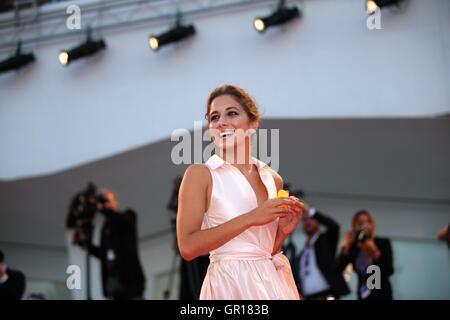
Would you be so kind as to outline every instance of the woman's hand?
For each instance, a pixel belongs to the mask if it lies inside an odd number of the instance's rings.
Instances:
[[[279,229],[285,237],[289,236],[296,228],[299,222],[301,217],[305,211],[305,204],[297,198],[293,196],[288,197],[293,200],[293,204],[289,208],[289,214],[283,217],[280,217],[279,224]]]
[[[250,220],[250,225],[255,226],[263,225],[271,222],[277,218],[281,218],[285,217],[289,214],[291,206],[294,206],[294,200],[287,197],[284,198],[280,198],[270,199],[261,204],[260,206],[247,213],[248,217]]]

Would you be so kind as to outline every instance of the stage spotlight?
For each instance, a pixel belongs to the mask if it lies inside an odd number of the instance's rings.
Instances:
[[[375,1],[371,0],[367,0],[366,3],[366,11],[370,14],[374,14],[379,8]]]
[[[59,52],[58,58],[61,64],[65,66],[69,65],[74,60],[92,55],[106,48],[106,43],[102,40],[92,41],[90,34],[89,30],[86,42],[76,47],[69,50],[63,50]]]
[[[175,27],[160,35],[151,35],[148,39],[150,47],[153,51],[157,51],[163,46],[167,44],[180,41],[195,34],[195,29],[193,25],[183,26],[177,23]]]
[[[106,46],[105,41],[101,40],[96,41],[88,40],[86,42],[77,47],[73,48],[69,50],[63,50],[60,52],[58,57],[61,64],[66,66],[75,60],[80,58],[89,56],[94,54],[101,50],[103,50]]]
[[[404,0],[366,0],[366,10],[369,15],[371,15],[377,12],[380,8],[394,5],[398,5]]]
[[[265,32],[269,27],[286,23],[292,19],[297,18],[301,16],[301,12],[297,7],[287,8],[285,5],[285,1],[281,0],[279,3],[277,10],[270,15],[266,17],[259,17],[255,18],[254,22],[254,26],[257,31],[261,33]]]
[[[17,70],[35,61],[35,57],[33,53],[23,54],[21,52],[21,45],[20,41],[17,45],[16,53],[12,56],[5,60],[0,62],[0,72],[6,72],[10,71]]]

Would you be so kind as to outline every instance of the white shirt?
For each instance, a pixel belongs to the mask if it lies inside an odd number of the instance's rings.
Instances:
[[[329,285],[318,267],[314,247],[316,241],[320,234],[318,231],[310,240],[310,246],[306,245],[300,260],[300,275],[302,283],[302,290],[304,296],[308,296],[330,289]],[[315,214],[315,210],[313,207],[310,211],[310,216],[313,216]]]

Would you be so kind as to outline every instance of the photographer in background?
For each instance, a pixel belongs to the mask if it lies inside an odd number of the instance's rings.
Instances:
[[[307,300],[318,300],[335,299],[350,293],[341,273],[337,273],[336,258],[336,253],[340,227],[336,221],[315,209],[310,207],[305,201],[304,203],[305,213],[302,218],[302,227],[306,234],[307,238],[305,246],[293,263],[292,267],[295,280],[300,293]],[[323,232],[320,232],[321,225],[327,229]]]
[[[392,289],[389,278],[394,272],[393,263],[393,257],[391,243],[389,239],[375,236],[376,224],[371,214],[366,210],[360,210],[353,215],[352,222],[352,230],[346,234],[345,242],[338,260],[338,269],[341,273],[350,262],[353,266],[353,270],[358,273],[358,299],[363,300],[392,300]],[[380,269],[380,279],[381,289],[369,289],[367,286],[367,280],[374,273],[367,273],[367,268],[371,265],[377,265]]]
[[[132,209],[128,209],[123,212],[119,212],[119,202],[116,194],[108,189],[102,189],[98,195],[95,194],[95,187],[91,186],[90,191],[85,193],[86,203],[89,208],[93,202],[95,205],[95,211],[102,213],[105,219],[101,232],[100,246],[96,246],[91,242],[92,222],[87,219],[77,218],[85,222],[80,224],[89,226],[78,228],[83,232],[76,232],[74,242],[86,249],[94,256],[101,260],[102,282],[104,296],[111,299],[142,299],[145,287],[145,277],[140,262],[138,253],[137,220],[136,214]],[[89,217],[94,218],[92,214],[83,213],[78,217]],[[89,212],[89,210],[82,210],[82,212]]]

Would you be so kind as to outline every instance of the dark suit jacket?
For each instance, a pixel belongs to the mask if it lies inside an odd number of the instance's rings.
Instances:
[[[317,211],[313,217],[322,225],[326,226],[327,230],[319,235],[314,245],[317,262],[318,267],[334,294],[339,297],[348,294],[350,291],[342,276],[342,272],[338,272],[336,261],[336,253],[339,236],[339,225],[332,219]],[[300,260],[305,250],[302,250],[297,258],[296,257],[293,263],[293,272],[295,281],[300,292],[303,296],[300,274],[299,272],[300,264]]]
[[[380,300],[388,300],[392,299],[392,289],[389,278],[394,272],[393,263],[393,257],[391,244],[388,238],[375,237],[374,241],[381,254],[379,260],[371,264],[379,266],[381,274],[380,283],[381,281],[381,289],[374,289],[367,299]],[[364,274],[364,276],[357,272],[356,260],[360,250],[357,246],[353,246],[350,250],[348,255],[345,255],[342,251],[338,259],[338,269],[343,271],[350,262],[354,269],[358,274],[358,299],[361,299],[359,289],[361,285],[366,283],[367,280],[373,273]]]
[[[113,250],[115,257],[112,265],[114,274],[116,273],[121,282],[128,288],[128,295],[120,298],[131,298],[143,295],[145,284],[145,277],[140,262],[138,252],[138,245],[136,221],[137,219],[136,214],[133,210],[129,209],[122,213],[115,213],[109,210],[102,210],[105,217],[105,222],[102,228],[100,246],[98,247],[91,244],[89,249],[92,254],[101,260],[102,278],[103,292],[105,297],[110,295],[106,291],[107,278],[112,276],[111,270],[108,266],[107,254],[108,248]]]
[[[25,288],[25,283],[26,283],[24,274],[20,271],[14,270],[7,268],[6,272],[8,276],[8,280],[4,283],[0,285],[0,300],[20,300],[24,294]]]

